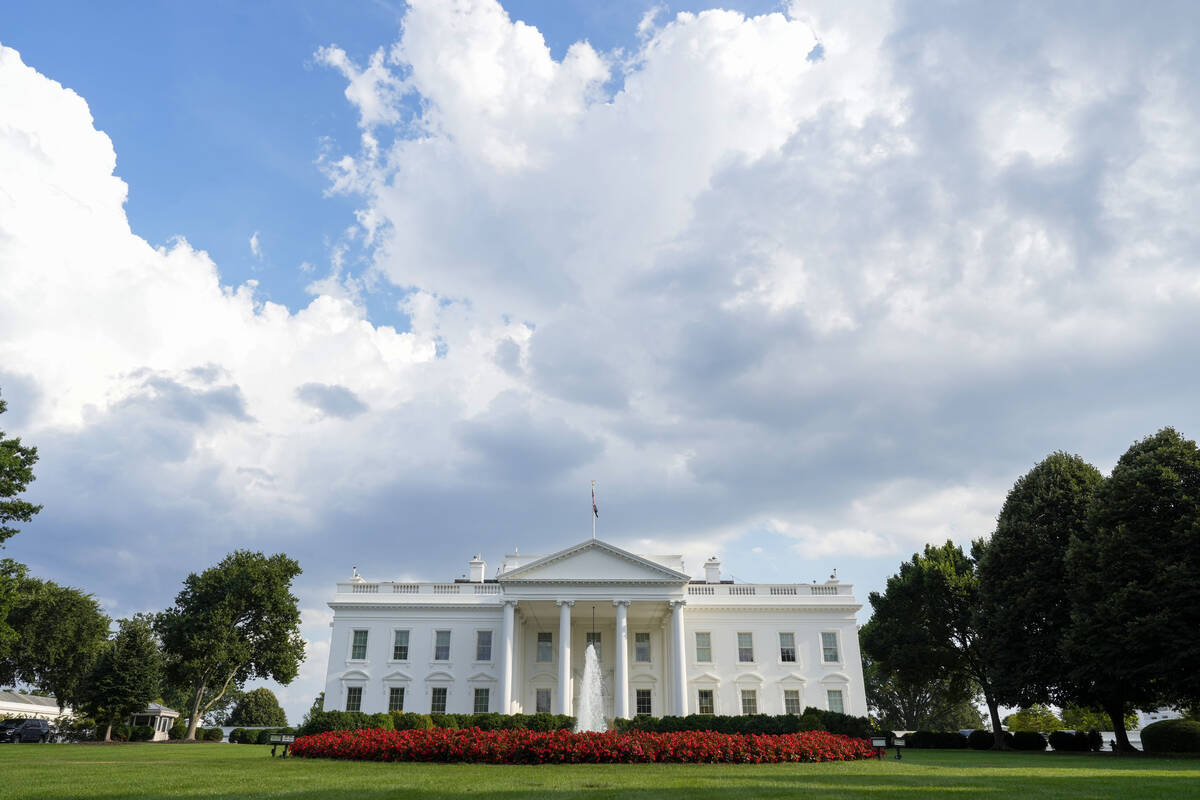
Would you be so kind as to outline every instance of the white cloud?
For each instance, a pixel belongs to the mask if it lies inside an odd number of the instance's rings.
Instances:
[[[255,231],[251,236],[249,240],[249,245],[252,253],[257,259],[262,260],[262,251],[259,236],[259,232]]]

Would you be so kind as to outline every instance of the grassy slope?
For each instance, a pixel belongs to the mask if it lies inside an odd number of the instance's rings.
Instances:
[[[138,744],[114,746],[62,745],[0,745],[0,800],[11,798],[223,798],[268,797],[313,799],[330,797],[376,800],[401,796],[415,800],[434,798],[620,798],[632,796],[676,800],[791,797],[819,792],[824,797],[918,798],[941,794],[951,797],[1200,798],[1200,761],[1118,757],[949,751],[909,751],[901,763],[893,760],[805,765],[577,765],[552,767],[359,763],[269,758],[269,748],[255,746]]]

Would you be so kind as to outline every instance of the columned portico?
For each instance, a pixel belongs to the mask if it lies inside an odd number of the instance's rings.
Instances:
[[[616,608],[616,685],[614,689],[615,695],[615,717],[630,719],[629,704],[628,624],[628,608],[631,601],[625,600],[614,600],[613,603]]]
[[[559,607],[558,681],[559,693],[558,714],[572,715],[572,702],[573,692],[571,678],[571,649],[570,645],[571,623],[571,609],[574,604],[575,600],[560,600],[556,602]]]
[[[671,682],[673,698],[673,712],[679,716],[684,716],[688,715],[687,704],[687,684],[685,635],[683,617],[684,600],[672,600],[671,604],[672,610],[671,638],[672,644],[672,675]]]

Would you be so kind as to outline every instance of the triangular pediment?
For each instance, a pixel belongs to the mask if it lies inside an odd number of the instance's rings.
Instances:
[[[509,571],[499,576],[500,583],[521,582],[610,583],[685,583],[691,580],[689,576],[599,540],[590,540]]]

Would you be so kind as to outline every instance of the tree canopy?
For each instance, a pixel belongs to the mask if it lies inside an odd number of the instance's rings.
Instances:
[[[265,687],[260,687],[245,693],[235,707],[228,720],[228,725],[245,726],[269,726],[278,727],[287,725],[286,715],[273,692]]]
[[[873,619],[860,629],[860,641],[863,647],[863,669],[867,702],[881,728],[896,730],[949,730],[982,727],[982,720],[972,702],[978,691],[959,673],[924,676],[925,680],[910,679],[911,673],[890,672],[875,661],[868,649],[866,642],[877,643],[873,626],[878,623]]]
[[[189,574],[173,606],[159,615],[154,624],[167,654],[167,680],[187,694],[190,717],[187,738],[194,739],[197,723],[229,690],[255,678],[269,678],[286,685],[295,677],[304,654],[297,598],[290,593],[291,582],[301,571],[297,562],[281,553],[268,557],[261,553],[239,550],[230,554],[217,565],[199,574]]]
[[[1011,732],[1032,732],[1047,733],[1064,728],[1064,723],[1046,706],[1042,704],[1035,704],[1027,708],[1023,708],[1005,718],[1003,722]]]
[[[152,627],[153,618],[147,615],[137,615],[132,618],[119,620],[119,629],[114,638],[103,647],[82,689],[80,708],[106,728],[105,741],[110,740],[112,727],[130,715],[141,711],[160,694],[163,674],[163,659],[160,646]]]
[[[1015,482],[999,514],[995,531],[981,551],[978,566],[980,585],[980,624],[992,666],[996,696],[1005,705],[1060,704],[1073,698],[1069,668],[1060,651],[1071,621],[1070,586],[1067,580],[1065,560],[1071,538],[1086,536],[1089,509],[1103,478],[1098,470],[1077,456],[1056,451]]]
[[[988,706],[998,747],[1004,747],[996,698],[992,686],[992,672],[985,654],[978,625],[979,584],[974,560],[950,541],[939,547],[928,544],[922,554],[914,554],[910,561],[902,563],[899,572],[888,579],[884,593],[872,592],[869,597],[874,613],[861,641],[863,648],[883,671],[910,685],[930,684],[940,681],[966,681],[978,687]]]
[[[10,522],[28,522],[42,508],[18,497],[34,479],[33,466],[38,460],[37,447],[23,446],[19,437],[5,438],[4,430],[0,430],[0,545],[19,531],[10,526]],[[7,411],[7,402],[0,398],[0,415]]]
[[[1086,705],[1101,704],[1111,717],[1119,747],[1131,750],[1122,722],[1130,708],[1182,705],[1200,700],[1200,638],[1194,634],[1200,627],[1200,450],[1170,427],[1131,445],[1097,493],[1086,536],[1073,537],[1066,557],[1072,587],[1072,624],[1065,643],[1074,683],[1087,689],[1081,698]]]
[[[1067,706],[1062,709],[1062,724],[1065,729],[1072,730],[1107,730],[1111,725],[1111,720],[1106,712],[1097,708],[1087,708],[1076,706]],[[1136,729],[1138,725],[1138,717],[1136,713],[1130,712],[1124,717],[1124,723],[1126,730]]]
[[[0,662],[0,683],[25,682],[54,695],[61,706],[78,705],[86,678],[108,636],[109,622],[92,596],[79,590],[23,576],[18,581],[8,621],[17,636]]]

